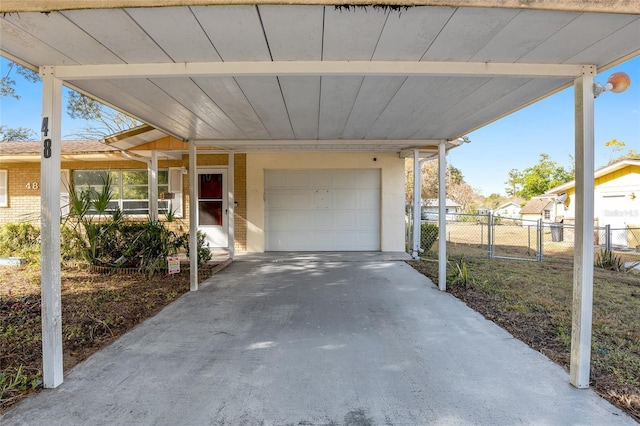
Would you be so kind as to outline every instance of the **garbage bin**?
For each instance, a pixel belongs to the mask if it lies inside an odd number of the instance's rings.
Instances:
[[[552,241],[555,242],[562,242],[563,240],[563,225],[560,223],[555,223],[550,225],[551,231]]]

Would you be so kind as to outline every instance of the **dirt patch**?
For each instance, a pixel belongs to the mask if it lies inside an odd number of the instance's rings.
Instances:
[[[64,369],[69,369],[120,336],[145,319],[154,315],[189,289],[189,268],[183,264],[181,273],[171,276],[160,274],[149,276],[144,274],[114,275],[97,273],[85,269],[63,268],[61,278],[62,322]],[[41,388],[42,360],[40,285],[40,270],[29,267],[0,269],[0,413],[20,399]],[[211,263],[198,270],[201,282],[229,263]]]

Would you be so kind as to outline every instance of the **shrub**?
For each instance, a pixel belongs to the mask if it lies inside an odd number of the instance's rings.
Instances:
[[[453,272],[448,275],[448,279],[452,285],[460,285],[465,288],[469,288],[473,284],[473,280],[470,277],[467,264],[462,257],[460,260],[453,262]]]
[[[435,242],[438,238],[438,230],[439,230],[438,226],[430,223],[421,223],[421,238],[420,245],[422,249],[426,252],[430,250]]]
[[[600,268],[620,272],[625,270],[624,263],[620,257],[611,250],[600,250],[595,257],[594,266]]]
[[[35,263],[39,262],[40,256],[40,229],[29,223],[8,223],[0,227],[0,256],[15,257],[25,258],[30,263]]]
[[[200,231],[197,231],[197,245],[198,261],[198,265],[202,265],[212,259],[212,255],[209,249],[208,244],[205,245],[205,234]],[[190,257],[189,236],[188,232],[181,237],[184,238],[184,246],[186,250],[187,257]]]

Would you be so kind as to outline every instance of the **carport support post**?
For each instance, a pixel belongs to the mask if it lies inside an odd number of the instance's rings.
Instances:
[[[442,291],[446,291],[446,266],[447,262],[446,247],[446,141],[440,141],[438,148],[438,162],[439,208],[438,221],[439,231],[438,252],[439,272],[438,277],[439,289]]]
[[[198,291],[198,251],[197,240],[198,218],[197,212],[198,206],[198,202],[197,198],[198,194],[197,150],[195,142],[191,141],[189,144],[189,232],[190,262],[190,291]]]
[[[149,194],[149,219],[153,222],[158,221],[158,154],[156,150],[151,150],[151,159],[149,163],[148,170]]]
[[[575,241],[573,287],[572,330],[570,372],[570,383],[577,388],[589,388],[592,322],[593,282],[594,254],[593,244],[594,232],[594,95],[593,90],[595,67],[586,66],[583,71],[583,75],[575,80],[575,140],[576,176]]]
[[[229,258],[233,260],[235,252],[235,196],[234,189],[235,173],[234,152],[230,151],[228,155],[228,176],[227,180],[228,198],[228,244]]]
[[[63,383],[63,373],[61,295],[60,246],[60,199],[61,141],[61,104],[62,82],[54,77],[54,66],[42,66],[40,72],[43,82],[42,130],[43,142],[41,160],[41,308],[42,334],[43,384],[45,388],[54,388]]]
[[[413,238],[412,257],[415,259],[419,258],[421,225],[421,182],[422,178],[421,175],[420,152],[417,148],[414,152],[414,165],[413,204]]]

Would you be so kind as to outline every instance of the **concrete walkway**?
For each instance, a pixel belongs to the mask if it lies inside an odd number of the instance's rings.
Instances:
[[[64,385],[26,399],[0,418],[1,425],[431,425],[503,425],[524,424],[547,425],[632,425],[633,420],[589,390],[578,390],[569,385],[567,372],[447,294],[439,292],[432,283],[401,260],[402,254],[292,254],[244,256],[202,285],[200,291],[185,295],[158,314],[67,373]]]

